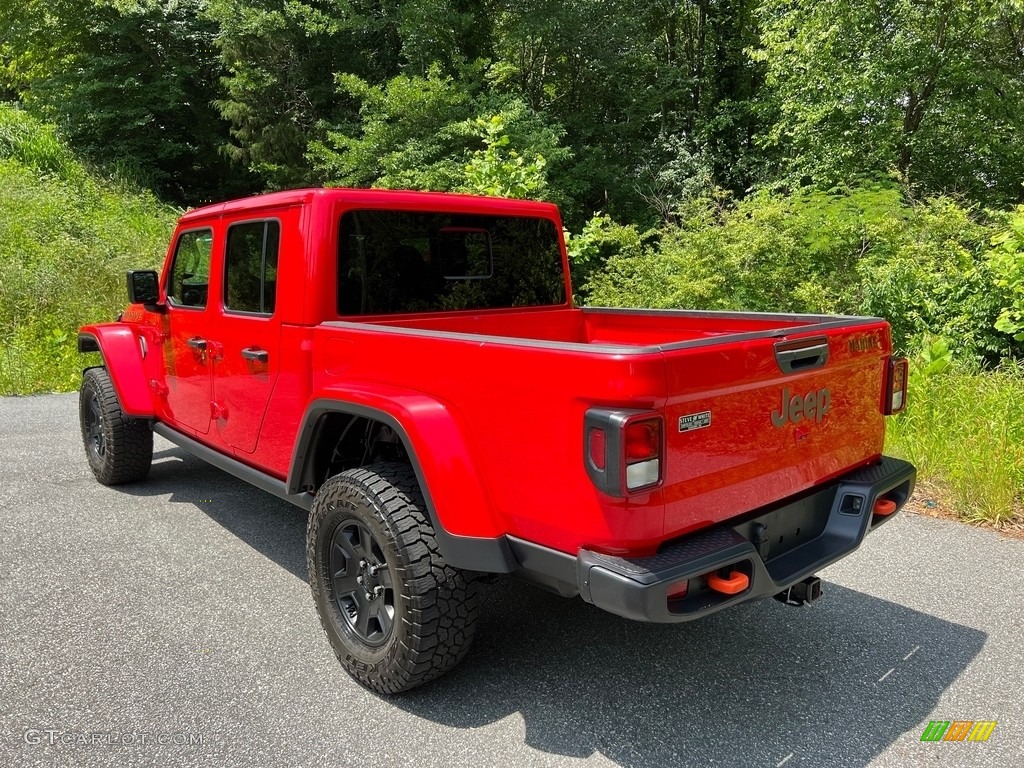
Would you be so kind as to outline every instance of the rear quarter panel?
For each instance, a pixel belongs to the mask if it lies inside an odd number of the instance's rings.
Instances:
[[[439,434],[415,426],[415,413],[406,424],[421,462],[427,457],[424,472],[440,521],[451,534],[489,536],[508,533],[572,553],[581,545],[604,542],[633,545],[659,538],[663,530],[663,508],[658,491],[629,499],[612,499],[599,493],[586,474],[583,462],[583,415],[594,404],[657,408],[663,406],[664,368],[660,355],[617,355],[552,349],[543,343],[530,347],[491,338],[455,339],[349,323],[330,323],[315,331],[313,342],[315,391],[409,389],[442,406],[458,429]],[[464,493],[458,479],[470,465],[484,496]]]

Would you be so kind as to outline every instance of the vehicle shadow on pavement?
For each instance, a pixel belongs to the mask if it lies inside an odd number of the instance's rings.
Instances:
[[[514,715],[522,717],[526,745],[548,754],[585,758],[596,752],[622,766],[791,765],[863,766],[930,715],[943,693],[982,650],[986,634],[878,598],[825,582],[823,599],[811,607],[789,608],[770,600],[744,605],[682,625],[650,625],[623,620],[577,600],[564,599],[508,577],[483,587],[480,624],[473,649],[455,670],[432,684],[386,701],[416,716],[453,728],[480,729]],[[150,496],[170,494],[172,501],[192,503],[238,538],[305,582],[305,512],[173,448],[157,452],[149,481],[121,488],[128,493]],[[919,732],[903,737],[917,741]]]
[[[121,492],[148,497],[169,495],[172,502],[193,504],[214,521],[241,540],[303,581],[307,580],[305,545],[307,512],[228,474],[177,447],[162,448],[157,445],[150,474],[145,482],[119,486]]]
[[[766,599],[681,625],[650,625],[623,620],[577,600],[568,600],[507,579],[485,590],[481,622],[473,650],[459,668],[438,682],[392,700],[395,705],[422,717],[459,728],[478,728],[519,712],[524,722],[526,743],[537,750],[582,758],[597,752],[623,766],[777,765],[793,753],[792,765],[864,766],[897,739],[928,717],[941,696],[983,647],[986,634],[836,585],[823,583],[826,596],[812,607],[791,608]]]

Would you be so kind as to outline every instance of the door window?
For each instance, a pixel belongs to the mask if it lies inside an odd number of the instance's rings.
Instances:
[[[206,306],[213,237],[211,229],[201,229],[182,233],[178,239],[167,289],[168,299],[173,305],[200,309]]]
[[[224,289],[224,308],[234,312],[273,315],[276,295],[277,262],[280,238],[280,223],[274,219],[268,221],[248,222],[231,226],[228,231]]]

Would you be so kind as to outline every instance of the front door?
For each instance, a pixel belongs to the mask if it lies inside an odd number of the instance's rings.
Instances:
[[[207,297],[214,232],[208,228],[185,231],[179,235],[175,248],[175,255],[168,278],[163,350],[166,396],[166,418],[184,430],[204,435],[209,431],[211,419],[211,342],[205,335],[211,324],[212,309]]]

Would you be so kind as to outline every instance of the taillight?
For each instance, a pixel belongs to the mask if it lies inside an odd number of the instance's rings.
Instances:
[[[626,489],[632,491],[658,484],[660,477],[661,433],[661,417],[628,422],[624,431]]]
[[[593,408],[587,411],[585,419],[585,463],[588,474],[599,489],[610,495],[623,496],[656,486],[661,480],[663,444],[662,415],[648,412],[622,411]]]
[[[884,411],[885,415],[891,415],[903,411],[906,406],[907,396],[907,387],[909,371],[909,364],[907,358],[891,358],[889,362]]]

